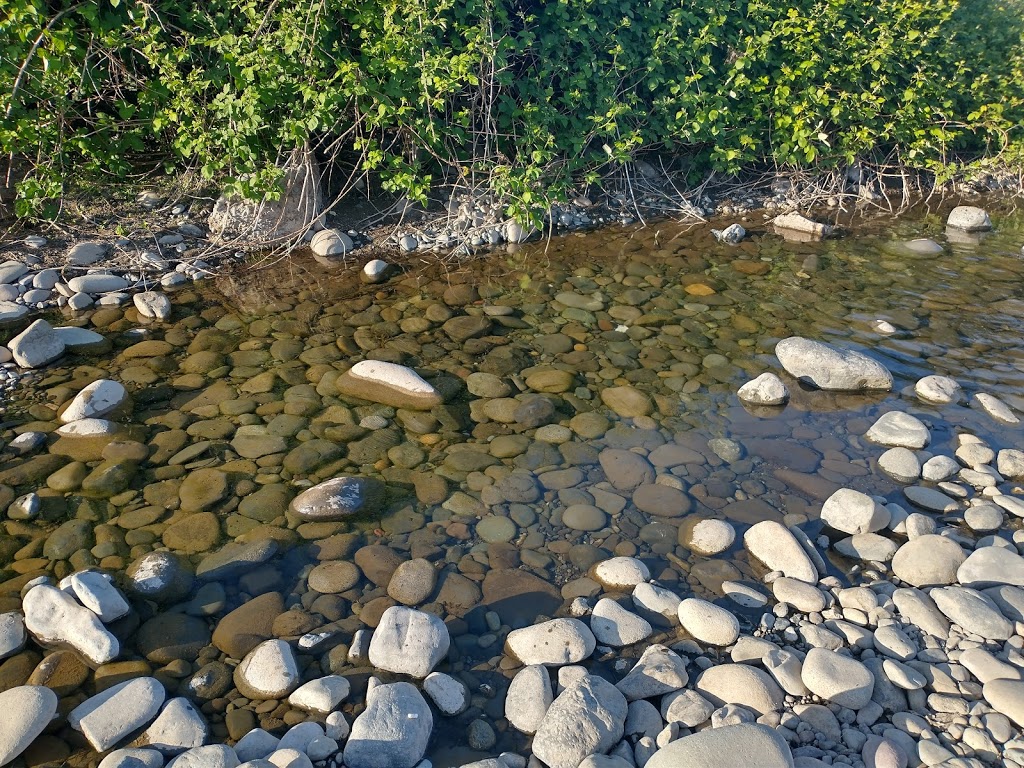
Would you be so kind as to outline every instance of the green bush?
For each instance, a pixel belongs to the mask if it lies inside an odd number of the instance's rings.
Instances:
[[[364,171],[378,174],[385,188],[422,199],[433,182],[458,179],[486,185],[520,213],[535,209],[581,180],[646,151],[687,154],[700,169],[733,172],[753,164],[827,168],[867,157],[948,174],[970,160],[998,157],[1018,166],[1024,153],[1024,13],[1020,3],[977,0],[748,0],[279,0],[152,1],[8,0],[0,17],[0,150],[32,167],[18,186],[19,214],[39,214],[42,202],[59,198],[77,179],[120,177],[159,162],[171,171],[192,166],[232,191],[253,195],[267,190],[279,176],[274,164],[293,148],[309,143],[328,156],[343,151]]]

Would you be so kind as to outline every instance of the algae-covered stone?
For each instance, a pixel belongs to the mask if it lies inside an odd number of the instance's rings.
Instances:
[[[179,491],[182,511],[196,512],[208,509],[218,502],[227,494],[228,488],[227,477],[224,472],[209,468],[200,468],[189,473],[182,482]]]

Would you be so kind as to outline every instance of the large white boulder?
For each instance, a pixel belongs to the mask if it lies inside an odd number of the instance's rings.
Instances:
[[[592,755],[607,753],[623,736],[628,704],[623,694],[610,683],[599,677],[584,675],[565,688],[550,706],[533,740],[533,754],[550,768],[577,768],[584,759]]]
[[[450,646],[450,637],[446,625],[435,615],[403,606],[393,606],[384,611],[370,641],[369,654],[370,663],[380,669],[424,679],[447,654]]]
[[[798,379],[805,379],[820,389],[840,391],[891,390],[893,385],[892,375],[884,365],[861,353],[851,350],[841,350],[822,343],[800,337],[789,337],[778,342],[775,352],[786,371]]]

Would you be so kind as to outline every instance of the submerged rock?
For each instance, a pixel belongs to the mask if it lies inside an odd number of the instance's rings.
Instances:
[[[383,496],[383,487],[379,480],[363,477],[340,476],[321,483],[306,490],[293,499],[289,509],[301,519],[317,522],[342,520],[348,517],[372,510]]]

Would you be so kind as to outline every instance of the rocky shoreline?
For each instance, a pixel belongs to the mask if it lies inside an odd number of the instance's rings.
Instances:
[[[312,334],[304,343],[249,324],[256,343],[229,341],[241,323],[226,315],[191,337],[143,293],[120,330],[149,317],[164,335],[118,347],[125,361],[160,360],[185,347],[171,409],[149,410],[161,393],[99,377],[93,365],[51,385],[61,389],[55,408],[36,408],[7,445],[0,480],[8,542],[23,536],[0,589],[0,711],[20,714],[0,719],[0,765],[193,766],[415,768],[443,728],[465,729],[474,768],[710,768],[723,765],[779,768],[1024,765],[1024,559],[1018,553],[1024,454],[1019,445],[994,445],[966,430],[938,433],[928,422],[943,409],[964,409],[1005,429],[1020,423],[1004,400],[937,374],[920,379],[850,441],[865,465],[904,487],[902,504],[807,474],[800,445],[778,446],[780,463],[822,503],[781,511],[760,500],[747,445],[726,437],[705,440],[660,417],[661,399],[616,376],[590,393],[562,367],[525,364],[489,349],[482,369],[456,376],[375,356],[339,367],[341,346]],[[817,396],[893,389],[894,375],[874,356],[789,336],[772,347],[779,365],[740,388],[740,399],[754,408],[782,409],[800,384],[813,383]],[[433,304],[420,315],[382,320],[440,332],[464,350],[518,315],[507,305],[459,315]],[[441,442],[466,392],[465,414],[481,442],[450,446],[427,467],[426,452]],[[728,474],[749,480],[732,496],[730,520],[714,514],[707,490]],[[562,290],[555,299],[579,323],[606,304],[585,291]],[[37,320],[13,350],[20,357],[43,350],[60,333]],[[581,533],[587,543],[531,542],[542,507],[548,524]],[[349,529],[349,521],[389,502],[397,510],[384,531]],[[467,307],[480,299],[472,284],[445,293],[449,307]],[[814,444],[837,466],[847,445],[825,433]],[[319,369],[315,380],[286,367],[260,369],[271,358]],[[624,328],[642,316],[626,302],[611,309]],[[740,549],[750,561],[743,573],[723,557]],[[693,280],[687,293],[709,300],[715,289]],[[60,504],[69,496],[82,505],[70,521]],[[659,282],[636,267],[634,289]],[[566,556],[576,571],[563,579],[555,557]],[[283,400],[270,397],[277,378],[288,384]],[[842,574],[830,559],[835,552],[852,565]],[[411,489],[413,504],[394,494],[401,484]],[[332,407],[337,421],[309,418]],[[445,478],[466,482],[452,494]]]

